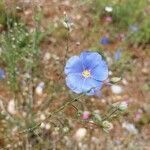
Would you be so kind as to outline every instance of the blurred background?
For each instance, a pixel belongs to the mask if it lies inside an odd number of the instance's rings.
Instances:
[[[66,0],[1,0],[0,3],[0,149],[21,150],[104,150],[150,150],[150,72],[150,0],[144,0]],[[82,97],[79,101],[72,104],[50,117],[50,113],[56,110],[67,101],[78,96],[68,90],[65,84],[64,66],[67,59],[74,55],[78,55],[85,50],[96,51],[100,53],[108,63],[109,69],[109,80],[116,76],[117,84],[105,85],[103,88],[100,96]],[[93,120],[92,115],[96,113],[99,116],[106,113],[111,104],[125,101],[128,105],[127,110],[122,114],[111,120],[112,126],[110,131],[106,132],[98,125]]]

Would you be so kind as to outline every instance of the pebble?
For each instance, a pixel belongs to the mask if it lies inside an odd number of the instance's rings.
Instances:
[[[16,112],[15,106],[15,102],[12,98],[12,100],[10,100],[7,107],[7,111],[11,114],[14,115]]]
[[[51,54],[48,52],[46,52],[44,56],[44,61],[49,61],[51,57]]]
[[[76,137],[74,138],[78,141],[80,141],[85,138],[85,137],[87,133],[87,132],[86,128],[79,128],[76,132],[74,137]]]
[[[39,96],[43,95],[43,91],[45,86],[45,83],[44,82],[40,82],[37,86],[35,90],[35,93]]]
[[[121,86],[117,85],[112,85],[111,87],[111,91],[115,94],[121,94],[123,92],[123,88]]]
[[[40,115],[40,120],[44,121],[46,118],[47,117],[43,114]]]
[[[138,129],[136,128],[134,124],[126,122],[124,122],[123,124],[122,122],[122,127],[126,129],[129,133],[133,134],[137,134],[138,133]]]
[[[45,123],[45,129],[48,130],[49,130],[51,126],[49,126],[51,125],[47,123],[46,125]]]
[[[128,81],[126,79],[122,79],[122,83],[125,85],[128,85]]]

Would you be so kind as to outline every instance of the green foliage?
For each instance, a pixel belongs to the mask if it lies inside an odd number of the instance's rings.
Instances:
[[[7,28],[9,25],[11,27],[14,23],[19,21],[19,18],[16,13],[16,10],[11,11],[13,10],[7,10],[5,7],[4,1],[2,1],[4,0],[0,1],[0,24],[3,28]]]
[[[29,33],[29,32],[25,26],[21,23],[14,23],[13,27],[12,27],[7,31],[2,33],[0,37],[0,42],[2,49],[2,54],[1,59],[6,66],[9,82],[11,86],[14,90],[17,90],[17,78],[19,73],[25,72],[34,67],[37,65],[37,58],[39,51],[39,44],[41,40],[42,36],[42,35],[40,31],[34,31],[33,33]]]
[[[146,5],[146,1],[145,0],[143,1],[131,0],[133,1],[127,0],[125,1],[123,1],[114,5],[113,8],[112,14],[113,20],[113,21],[120,30],[124,30],[128,29],[128,27],[129,25],[141,20],[142,17],[144,12],[143,13],[143,9]]]
[[[127,39],[129,43],[142,44],[149,44],[150,42],[150,27],[149,29],[150,25],[150,18],[147,14],[147,17],[146,15],[142,21],[143,22],[139,25],[139,29],[138,32],[134,32],[129,35],[128,39]]]

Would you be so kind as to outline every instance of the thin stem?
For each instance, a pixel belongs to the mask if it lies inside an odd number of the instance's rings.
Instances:
[[[112,116],[113,115],[118,111],[118,108],[115,109],[115,110],[110,113],[111,114],[105,115],[107,116],[103,118],[102,121],[109,120]]]
[[[66,108],[66,107],[70,105],[76,101],[77,101],[82,97],[85,95],[83,94],[81,95],[76,98],[72,99],[72,100],[67,102],[63,105],[56,109],[51,113],[49,115],[45,120],[45,121],[52,117],[54,115]],[[18,133],[20,134],[27,133],[33,131],[39,127],[42,123],[44,121],[41,122],[37,124],[31,128],[26,129]]]

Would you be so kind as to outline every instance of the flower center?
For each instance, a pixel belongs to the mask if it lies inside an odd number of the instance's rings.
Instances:
[[[87,78],[91,76],[91,74],[89,70],[84,70],[82,73],[83,77]]]

